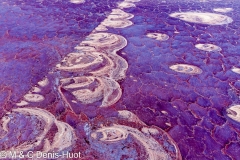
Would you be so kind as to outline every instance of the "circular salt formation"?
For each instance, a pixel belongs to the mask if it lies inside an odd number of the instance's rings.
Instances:
[[[146,158],[150,160],[168,160],[172,159],[171,157],[157,141],[151,136],[134,128],[122,125],[118,125],[114,124],[113,126],[108,127],[104,127],[95,131],[91,133],[92,138],[94,139],[93,143],[101,145],[101,142],[106,143],[116,143],[123,147],[121,144],[125,144],[127,138],[130,139],[129,136],[134,137],[129,141],[134,141],[130,143],[136,143],[141,145],[144,149],[146,153]],[[95,136],[98,132],[102,132],[102,136],[100,139],[94,138],[97,136]],[[96,140],[100,141],[100,143],[96,141]],[[160,133],[155,133],[158,134]]]
[[[120,9],[113,9],[111,13],[101,24],[101,25],[109,27],[118,28],[124,28],[132,25],[133,24],[132,22],[127,19],[129,19],[133,18],[134,15],[125,12]]]
[[[231,71],[232,69],[232,72],[239,74],[240,74],[240,68],[234,67],[232,67]]]
[[[82,76],[84,77],[78,77],[62,79],[61,82],[64,89],[65,89],[74,95],[76,99],[77,100],[84,104],[91,104],[95,102],[101,101],[101,106],[99,107],[107,107],[112,105],[117,102],[120,98],[122,94],[122,91],[118,83],[114,80],[109,78],[103,77],[96,77],[90,76],[86,77]]]
[[[177,65],[173,65],[169,67],[171,69],[177,72],[188,74],[194,74],[192,75],[197,74],[201,74],[202,72],[202,70],[196,66],[185,64],[175,64]]]
[[[111,13],[107,18],[107,19],[114,20],[125,20],[123,19],[127,20],[125,19],[130,19],[134,17],[134,15],[123,11],[124,10],[118,9],[113,9]]]
[[[101,51],[105,51],[109,53],[112,53],[119,50],[123,48],[127,45],[127,42],[125,38],[119,35],[108,33],[93,33],[95,34],[90,34],[86,39],[86,40],[81,43],[81,46],[91,46],[96,48],[96,50]]]
[[[222,49],[218,46],[211,44],[196,44],[195,46],[196,48],[201,50],[210,52],[213,51],[221,51]]]
[[[67,55],[64,59],[61,64],[56,65],[57,69],[60,70],[85,74],[91,74],[95,76],[105,76],[118,80],[125,78],[126,72],[128,65],[126,60],[116,54],[112,54],[108,56],[105,54],[98,52],[85,52],[81,53],[71,53]]]
[[[233,11],[233,9],[231,8],[214,8],[213,10],[217,12],[225,13]]]
[[[148,33],[146,36],[150,38],[151,38],[161,41],[165,41],[169,39],[169,36],[165,34],[157,33]]]
[[[123,28],[133,25],[133,23],[131,21],[127,20],[117,20],[105,19],[101,24],[108,27],[117,28]]]
[[[124,9],[122,8],[127,8],[136,7],[136,5],[132,3],[124,1],[124,2],[119,3],[118,7]]]
[[[80,4],[85,2],[85,0],[70,0],[70,2],[76,4]]]
[[[108,127],[110,128],[105,128],[96,130],[95,132],[91,133],[91,137],[95,139],[99,139],[100,141],[107,142],[113,142],[120,141],[127,138],[128,134],[129,133],[125,132],[119,128],[115,127]],[[100,133],[103,135],[100,138],[96,136]]]
[[[0,126],[0,130],[3,129],[5,134],[0,137],[0,147],[2,151],[9,152],[10,150],[27,152],[28,151],[33,151],[33,156],[37,151],[46,152],[60,152],[66,149],[71,149],[75,142],[75,135],[74,131],[72,127],[66,123],[58,121],[51,113],[45,110],[37,108],[20,108],[16,109],[13,109],[12,112],[7,113],[1,120],[2,122],[2,126]],[[54,129],[51,130],[52,126]],[[52,132],[49,134],[47,133]]]
[[[24,99],[29,102],[40,102],[44,100],[45,99],[42,95],[38,94],[33,94],[29,93],[29,94],[24,95]]]
[[[170,17],[177,18],[188,22],[204,24],[211,25],[220,25],[227,24],[233,22],[232,18],[229,17],[224,15],[212,13],[191,12],[178,12],[170,14]]]
[[[239,122],[240,124],[240,105],[235,105],[233,106],[232,106],[226,110],[227,112],[227,116],[233,120]]]
[[[71,53],[66,56],[62,61],[62,63],[57,65],[57,69],[66,71],[75,72],[90,73],[96,71],[94,72],[99,72],[105,74],[114,66],[114,62],[106,55],[99,52],[85,52],[81,53]]]
[[[117,117],[112,117],[102,122],[98,120],[93,120],[93,124],[90,125],[88,129],[85,129],[86,134],[89,135],[89,139],[91,147],[95,150],[100,153],[99,157],[102,159],[124,159],[124,157],[128,157],[130,159],[135,159],[164,160],[181,160],[181,155],[179,150],[176,144],[167,133],[159,128],[154,126],[150,127],[144,123],[135,115],[129,111],[124,110],[122,111],[118,111]],[[101,154],[107,152],[112,154]]]

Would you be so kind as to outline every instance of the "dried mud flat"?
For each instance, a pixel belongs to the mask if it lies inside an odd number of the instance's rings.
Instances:
[[[169,0],[124,0],[120,1],[74,0],[65,1],[61,0],[52,1],[48,0],[27,1],[10,0],[6,1],[0,0],[0,45],[0,149],[1,153],[13,151],[22,152],[27,160],[29,151],[34,158],[38,158],[38,152],[48,153],[52,156],[41,159],[72,159],[68,157],[54,157],[52,153],[60,155],[65,152],[80,153],[78,159],[87,160],[95,159],[104,160],[128,160],[132,159],[147,160],[179,160],[183,159],[220,160],[239,160],[240,146],[240,44],[239,38],[240,32],[239,12],[240,6],[239,1],[203,0],[185,0],[181,1]]]

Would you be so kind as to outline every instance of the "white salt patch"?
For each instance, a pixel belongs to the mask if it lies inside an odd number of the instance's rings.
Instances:
[[[168,15],[171,17],[180,19],[188,22],[204,24],[211,25],[221,25],[231,23],[233,22],[233,19],[225,15],[218,14],[214,13],[202,12],[178,12]]]
[[[165,41],[169,39],[169,36],[165,34],[157,33],[148,33],[146,36],[150,38],[151,38],[161,41]]]
[[[70,0],[70,3],[79,4],[84,3],[86,1],[84,0]]]
[[[94,139],[93,143],[98,143],[98,141],[104,142],[107,143],[120,143],[118,144],[124,143],[121,141],[125,139],[129,136],[127,135],[131,135],[134,139],[136,141],[145,149],[147,156],[148,154],[148,159],[151,160],[171,159],[169,155],[168,154],[158,142],[153,137],[148,134],[142,132],[137,129],[130,127],[122,125],[118,125],[114,124],[113,126],[109,127],[104,127],[100,129],[97,130],[91,134],[93,139]],[[102,138],[99,139],[101,140],[95,139],[97,133],[101,133],[102,134]],[[108,136],[109,134],[109,138]]]
[[[41,92],[41,89],[37,87],[33,87],[31,91],[31,92],[35,92],[36,93]]]
[[[137,7],[136,6],[136,5],[132,3],[128,2],[123,2],[119,3],[118,7],[122,9],[125,8]]]
[[[196,44],[195,46],[196,48],[201,50],[210,52],[213,51],[221,51],[222,49],[218,46],[211,44]]]
[[[44,78],[43,80],[38,82],[38,84],[39,86],[44,87],[48,85],[49,83],[49,82],[48,78]]]
[[[226,110],[227,112],[227,116],[232,119],[240,123],[240,105],[236,105],[232,106]]]
[[[233,11],[233,9],[231,8],[214,8],[213,10],[217,12],[225,13]]]
[[[21,101],[21,102],[15,104],[18,106],[24,106],[29,104],[29,103],[25,101]]]
[[[239,74],[240,74],[240,68],[234,67],[230,70],[232,70],[232,72]]]
[[[175,64],[177,65],[173,65],[169,67],[171,69],[177,72],[188,74],[201,74],[202,72],[202,70],[196,66],[185,64]]]
[[[27,101],[32,102],[40,102],[44,100],[45,99],[42,95],[38,94],[29,94],[31,93],[24,95],[24,99]]]

